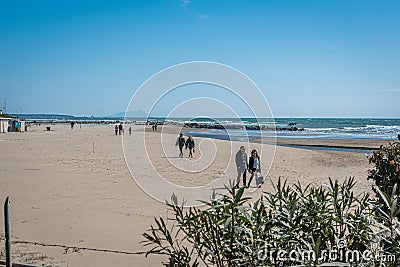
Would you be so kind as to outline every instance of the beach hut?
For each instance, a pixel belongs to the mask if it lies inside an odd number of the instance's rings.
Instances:
[[[9,126],[11,119],[7,118],[0,117],[0,133],[5,133],[9,131]]]
[[[10,131],[13,132],[24,132],[25,130],[25,121],[17,119],[12,119],[10,125],[11,123]]]

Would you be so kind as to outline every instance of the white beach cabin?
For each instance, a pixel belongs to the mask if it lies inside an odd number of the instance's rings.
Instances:
[[[0,133],[6,133],[8,132],[11,119],[9,118],[0,117]]]

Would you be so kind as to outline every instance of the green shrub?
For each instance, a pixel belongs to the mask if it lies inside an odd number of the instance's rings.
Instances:
[[[378,201],[383,209],[387,211],[393,207],[386,207],[386,203],[385,201],[386,197],[391,196],[392,198],[399,197],[400,191],[400,142],[390,143],[388,146],[381,146],[378,151],[374,151],[372,155],[369,156],[369,162],[374,164],[374,169],[369,170],[368,179],[374,180],[376,186],[374,190],[376,193]],[[376,187],[380,190],[383,194],[379,193],[376,189]],[[400,214],[397,214],[397,218],[400,218]],[[399,204],[397,203],[397,209]]]
[[[374,256],[380,253],[395,255],[395,261],[389,262],[384,266],[398,266],[400,262],[399,247],[398,242],[400,234],[396,229],[398,221],[388,212],[369,200],[369,195],[365,193],[357,196],[353,194],[354,179],[350,178],[341,184],[330,179],[327,185],[316,187],[309,186],[304,187],[300,184],[290,185],[280,179],[274,186],[274,192],[266,192],[253,203],[244,194],[244,188],[236,189],[230,186],[226,195],[218,196],[213,195],[210,201],[204,203],[206,207],[198,208],[193,207],[186,209],[178,205],[174,195],[171,202],[167,204],[173,214],[172,218],[159,218],[155,220],[156,225],[151,227],[144,235],[143,245],[148,248],[146,256],[150,254],[162,254],[167,256],[166,266],[197,266],[201,264],[208,266],[289,266],[303,264],[307,266],[319,266],[323,263],[332,262],[337,266],[349,261],[345,256],[348,251],[369,252]],[[367,260],[361,258],[353,266],[380,266],[379,262],[373,259]],[[380,192],[385,196],[389,206],[398,201]],[[328,257],[327,252],[337,255],[339,257]],[[281,252],[287,252],[283,256]]]
[[[0,114],[0,117],[5,118],[11,118],[10,115],[3,113],[4,114]]]

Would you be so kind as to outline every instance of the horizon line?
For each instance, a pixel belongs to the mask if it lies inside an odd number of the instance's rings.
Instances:
[[[379,117],[372,117],[368,116],[364,117],[358,116],[285,116],[263,117],[244,117],[239,117],[241,119],[400,119],[400,117],[385,117],[387,116]],[[46,113],[9,113],[6,115],[15,116],[29,116],[34,115],[38,116],[42,115],[49,116],[61,116],[83,118],[81,117],[88,118],[125,118],[124,116],[114,116],[117,114],[111,115],[74,115],[68,114]],[[165,116],[131,116],[126,118],[135,118],[147,119],[164,118],[162,119],[168,118]],[[182,119],[193,118],[193,116],[179,116],[175,117],[168,117],[170,118]],[[214,117],[220,119],[236,119],[237,117]]]

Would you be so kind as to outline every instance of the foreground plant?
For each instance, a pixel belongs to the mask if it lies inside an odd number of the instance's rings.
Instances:
[[[266,192],[253,203],[244,194],[244,188],[236,189],[230,186],[226,195],[218,196],[213,195],[210,201],[204,202],[205,206],[201,208],[184,208],[178,205],[174,195],[167,205],[173,211],[173,217],[166,219],[160,218],[155,220],[156,224],[143,234],[146,240],[142,242],[148,250],[146,256],[150,254],[164,254],[167,258],[165,266],[256,266],[289,266],[303,264],[307,266],[319,266],[324,263],[333,262],[337,265],[341,263],[349,263],[355,266],[380,266],[379,255],[394,255],[385,266],[399,266],[400,260],[398,241],[400,234],[396,229],[398,221],[395,217],[399,210],[390,210],[391,214],[370,201],[368,194],[354,195],[353,188],[355,184],[354,179],[350,178],[341,184],[330,179],[326,185],[318,187],[307,186],[303,188],[301,184],[290,185],[280,179],[274,186],[274,192]],[[398,199],[387,196],[387,205],[395,207]]]
[[[378,201],[385,206],[385,199],[384,195],[390,196],[394,197],[395,196],[399,197],[400,193],[400,142],[396,142],[390,144],[386,146],[381,146],[379,150],[373,152],[372,155],[368,156],[369,162],[374,164],[374,169],[369,170],[368,179],[372,179],[375,183],[376,187],[385,195],[380,194],[375,188],[374,190],[376,193]],[[396,217],[400,219],[400,215]],[[400,203],[397,203],[398,206]]]

